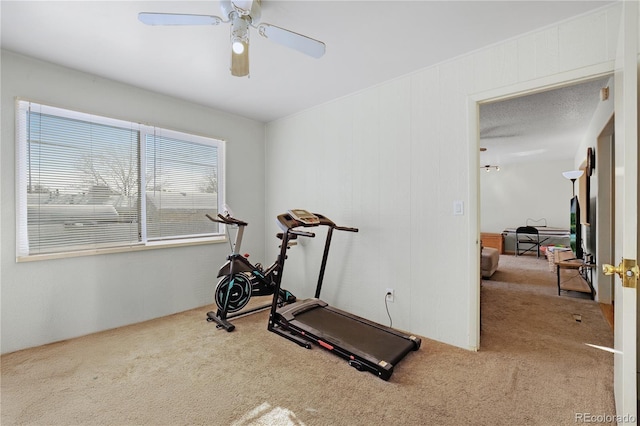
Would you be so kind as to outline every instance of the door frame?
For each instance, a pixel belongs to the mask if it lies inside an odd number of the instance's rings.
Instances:
[[[469,212],[476,212],[468,216],[470,233],[475,236],[475,244],[470,259],[480,259],[480,226],[481,222],[480,213],[480,145],[479,112],[480,104],[505,100],[525,96],[613,75],[615,68],[614,60],[595,65],[561,73],[471,95],[467,99],[468,115],[468,134],[470,182]],[[480,349],[480,267],[475,274],[471,274],[470,287],[470,346],[476,349]]]
[[[639,9],[637,1],[623,3],[617,60],[554,75],[468,96],[468,128],[470,203],[470,212],[468,226],[470,231],[475,237],[475,246],[471,247],[471,259],[480,259],[480,246],[479,109],[481,103],[497,101],[539,92],[607,75],[614,74],[616,93],[621,95],[622,86],[634,95],[625,97],[625,103],[617,103],[622,96],[616,96],[615,114],[616,118],[616,142],[621,140],[626,152],[620,173],[631,172],[627,177],[633,184],[624,187],[624,199],[615,200],[615,209],[624,209],[623,219],[627,232],[622,236],[623,248],[621,254],[617,249],[614,256],[637,260],[640,243],[638,237],[637,220],[640,201],[637,195],[638,183],[638,135],[640,124],[637,116],[639,91],[638,78],[638,32]],[[638,409],[638,384],[640,380],[638,353],[638,302],[640,298],[637,289],[622,288],[619,278],[614,278],[615,298],[618,302],[615,311],[614,338],[616,342],[614,351],[614,393],[620,424],[636,424]],[[471,274],[469,283],[470,299],[470,344],[480,348],[480,273],[477,267],[476,273]],[[617,124],[628,117],[623,127]]]
[[[596,217],[596,261],[600,264],[614,262],[614,239],[615,235],[614,224],[614,170],[614,130],[615,112],[597,137],[595,149],[597,185]],[[608,304],[614,304],[614,284],[613,277],[604,275],[600,268],[594,272],[594,283],[597,287],[598,302]]]

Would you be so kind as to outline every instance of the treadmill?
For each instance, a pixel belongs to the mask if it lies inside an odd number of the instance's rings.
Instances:
[[[338,226],[325,216],[298,209],[277,216],[278,224],[283,232],[281,250],[278,259],[280,273],[276,275],[276,289],[274,294],[278,294],[281,285],[288,239],[299,236],[314,237],[315,233],[305,230],[313,227],[326,226],[328,229],[318,281],[314,298],[299,300],[286,306],[278,307],[276,298],[274,297],[269,317],[268,330],[288,339],[310,350],[313,343],[347,360],[349,365],[361,371],[368,371],[377,375],[384,380],[389,380],[394,370],[394,366],[404,358],[407,354],[420,348],[421,339],[330,306],[319,298],[323,281],[333,230],[358,232],[358,229]]]

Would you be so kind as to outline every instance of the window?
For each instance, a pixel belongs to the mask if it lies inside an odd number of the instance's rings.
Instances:
[[[224,201],[224,142],[219,140],[22,101],[18,101],[17,106],[17,255],[18,259],[36,255],[116,248],[134,248],[166,243],[202,241],[221,236],[220,227],[207,219],[204,214],[216,215]]]

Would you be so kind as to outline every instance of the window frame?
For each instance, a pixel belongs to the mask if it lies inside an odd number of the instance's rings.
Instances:
[[[146,135],[161,135],[183,141],[196,143],[215,147],[217,151],[217,211],[224,211],[226,192],[226,141],[220,138],[196,134],[127,120],[117,119],[101,115],[83,112],[17,97],[15,101],[15,133],[16,153],[15,157],[16,199],[16,262],[74,257],[175,247],[209,244],[228,241],[222,225],[216,224],[217,230],[210,233],[179,236],[160,239],[148,238],[146,213],[147,207],[146,190],[138,190],[137,201],[139,206],[137,218],[140,230],[137,242],[118,243],[104,247],[90,247],[39,253],[29,253],[29,247],[27,203],[28,194],[26,177],[29,159],[27,154],[28,134],[26,114],[32,104],[40,108],[39,113],[51,115],[134,130],[138,133],[137,150],[139,188],[146,188]]]

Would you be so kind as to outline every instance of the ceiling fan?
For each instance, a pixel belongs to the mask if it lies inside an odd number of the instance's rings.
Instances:
[[[240,77],[249,75],[249,26],[255,28],[261,36],[281,45],[288,47],[315,58],[319,58],[325,54],[325,43],[294,32],[266,23],[260,23],[261,11],[261,0],[220,0],[222,15],[226,18],[210,15],[160,13],[140,12],[137,17],[143,24],[152,25],[218,25],[222,23],[231,23],[231,75]]]

